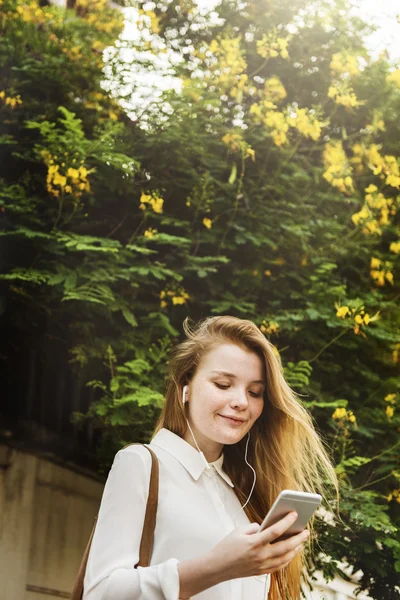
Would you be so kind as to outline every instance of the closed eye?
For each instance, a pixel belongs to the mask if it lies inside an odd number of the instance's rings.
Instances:
[[[227,384],[223,384],[216,382],[214,382],[214,383],[218,389],[225,390],[226,390],[231,386]],[[257,398],[261,398],[263,394],[261,393],[263,392],[255,392],[249,391],[249,393],[252,397]]]

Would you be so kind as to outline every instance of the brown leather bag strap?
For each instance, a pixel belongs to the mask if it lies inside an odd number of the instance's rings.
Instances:
[[[154,452],[146,444],[145,446],[151,455],[152,462],[148,497],[139,553],[139,561],[135,567],[140,566],[149,566],[152,552],[158,500],[159,474],[159,467],[158,460]],[[69,600],[82,600],[84,579],[91,545],[97,521],[97,516],[87,545],[76,577],[71,595]]]
[[[151,454],[152,462],[151,474],[149,488],[149,493],[147,503],[142,535],[139,554],[139,561],[136,566],[149,566],[153,547],[158,500],[159,476],[159,465],[158,460],[154,452],[147,446],[145,446]]]

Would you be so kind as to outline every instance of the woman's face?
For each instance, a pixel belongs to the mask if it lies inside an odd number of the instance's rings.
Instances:
[[[216,460],[220,455],[224,444],[236,444],[244,437],[261,414],[264,406],[263,394],[265,387],[265,379],[263,361],[256,353],[233,343],[220,343],[204,355],[192,379],[188,384],[186,414],[197,442],[209,462]],[[195,447],[189,428],[183,438]]]

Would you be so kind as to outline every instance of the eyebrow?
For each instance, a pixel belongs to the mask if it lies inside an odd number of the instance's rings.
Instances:
[[[230,378],[235,379],[237,378],[235,374],[228,372],[220,370],[215,370],[211,372],[216,374],[223,375]],[[266,383],[262,380],[256,380],[252,382],[251,383],[266,385],[264,384]]]

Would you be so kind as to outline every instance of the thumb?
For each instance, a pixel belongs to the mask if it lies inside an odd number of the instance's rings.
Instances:
[[[259,532],[260,526],[258,523],[252,523],[244,527],[243,532],[246,534],[254,534]]]

